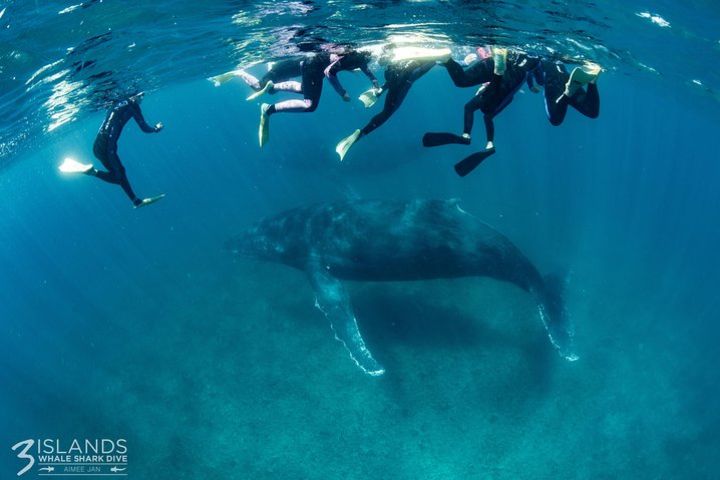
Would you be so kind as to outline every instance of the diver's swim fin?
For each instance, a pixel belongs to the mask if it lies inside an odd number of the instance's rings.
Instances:
[[[357,129],[350,135],[339,142],[336,147],[336,152],[339,156],[342,162],[347,153],[354,143],[358,140],[361,135],[361,130]]]
[[[267,112],[270,107],[270,104],[265,103],[261,105],[261,113],[258,132],[259,144],[261,148],[269,141],[269,116]]]
[[[213,83],[214,87],[219,87],[224,84],[236,77],[238,70],[234,70],[216,76],[210,77],[206,79]]]
[[[66,157],[63,162],[58,168],[61,172],[66,173],[80,173],[84,174],[89,172],[93,168],[93,164],[85,164],[81,163],[70,157]]]
[[[479,152],[470,155],[456,164],[455,164],[454,168],[457,174],[462,177],[466,176],[478,166],[479,166],[482,161],[496,152],[495,147]]]
[[[365,108],[369,108],[373,106],[378,100],[384,91],[382,88],[377,88],[373,87],[368,90],[364,92],[358,97],[360,101],[364,104]]]
[[[499,76],[503,76],[506,70],[506,66],[507,60],[508,50],[505,48],[494,47],[493,50],[494,74]]]
[[[142,199],[139,203],[134,205],[135,210],[136,209],[141,208],[152,204],[164,198],[166,194],[161,194],[156,196]]]
[[[274,84],[271,80],[266,83],[264,87],[250,95],[246,98],[246,101],[250,101],[254,100],[259,97],[271,90],[272,90]]]
[[[596,81],[599,75],[602,71],[602,69],[599,65],[589,62],[581,66],[573,69],[566,83],[564,94],[568,97],[573,96],[578,89],[583,85]]]
[[[450,144],[457,144],[470,145],[470,138],[450,133],[442,132],[428,132],[423,136],[422,141],[423,146],[428,147],[432,147]]]

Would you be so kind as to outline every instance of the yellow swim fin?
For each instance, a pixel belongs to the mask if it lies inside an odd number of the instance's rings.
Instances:
[[[376,103],[383,92],[383,88],[377,88],[373,87],[368,90],[364,92],[358,97],[365,107],[366,108],[370,108]]]

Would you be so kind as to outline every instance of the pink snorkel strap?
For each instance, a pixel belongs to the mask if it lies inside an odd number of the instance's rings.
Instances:
[[[324,71],[324,75],[329,78],[330,76],[330,71],[333,66],[343,58],[343,56],[338,56],[336,60],[332,61]]]

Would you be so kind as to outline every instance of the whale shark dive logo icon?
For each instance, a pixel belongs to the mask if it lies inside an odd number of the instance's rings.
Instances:
[[[35,468],[35,474],[42,476],[127,476],[127,440],[123,438],[76,438],[64,441],[58,438],[39,438],[22,440],[10,448],[19,460],[23,462],[20,469],[17,473],[17,477],[21,477]]]
[[[32,468],[35,463],[35,458],[31,455],[27,454],[34,445],[34,440],[30,439],[16,443],[13,447],[11,447],[14,452],[24,446],[17,455],[17,458],[28,461],[25,467],[18,471],[17,476],[21,476],[27,472]]]

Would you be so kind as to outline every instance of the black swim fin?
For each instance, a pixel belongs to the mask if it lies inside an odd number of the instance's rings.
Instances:
[[[455,164],[454,168],[457,174],[462,177],[466,176],[478,166],[480,165],[480,163],[488,157],[495,153],[495,148],[491,148],[483,151],[472,154],[467,157],[456,164]]]
[[[422,142],[424,147],[431,147],[452,144],[459,144],[470,145],[470,139],[459,135],[443,132],[428,132],[423,137]]]

